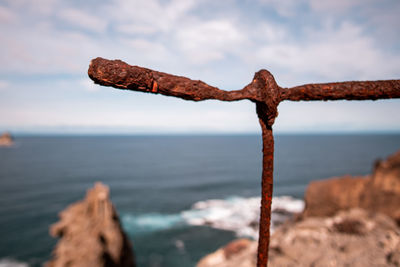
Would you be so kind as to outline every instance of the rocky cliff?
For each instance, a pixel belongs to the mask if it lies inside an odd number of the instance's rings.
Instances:
[[[120,225],[117,213],[109,198],[109,191],[108,187],[100,183],[96,183],[94,187],[88,191],[84,200],[71,205],[60,213],[60,221],[50,227],[50,232],[52,236],[61,238],[54,249],[52,259],[47,263],[47,267],[82,266],[108,266],[112,267],[123,266],[135,266],[132,248]]]
[[[345,210],[358,207],[371,211],[383,213],[391,217],[400,224],[400,150],[383,161],[379,160],[375,163],[375,167],[373,172],[370,176],[364,177],[351,177],[349,176],[312,182],[308,187],[306,191],[305,198],[306,206],[303,214],[305,217],[322,216],[330,216],[341,210]]]

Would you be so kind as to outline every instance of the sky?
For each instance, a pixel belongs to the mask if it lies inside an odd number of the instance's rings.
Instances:
[[[191,133],[260,133],[254,105],[248,101],[229,103],[215,101],[193,102],[163,96],[126,91],[94,85],[86,74],[91,58],[121,59],[127,63],[200,80],[225,90],[240,89],[251,81],[255,72],[261,69],[268,69],[281,87],[288,87],[308,83],[360,80],[400,79],[400,0],[289,0],[285,1],[273,0],[88,0],[0,0],[0,129],[21,133],[121,133],[126,134]],[[274,125],[275,132],[286,133],[319,132],[400,132],[400,100],[379,100],[381,101],[284,102],[279,105],[279,115]]]

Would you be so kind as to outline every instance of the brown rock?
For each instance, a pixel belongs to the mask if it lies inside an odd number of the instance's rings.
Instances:
[[[343,177],[333,178],[325,180],[314,181],[309,184],[305,194],[305,209],[302,216],[331,216],[340,210],[346,210],[351,208],[360,206],[360,196],[365,190],[370,181],[371,177],[357,177],[345,176]]]
[[[119,222],[118,216],[114,207],[109,199],[109,191],[108,187],[100,183],[96,183],[94,188],[88,190],[86,197],[84,200],[71,205],[60,213],[60,221],[50,227],[50,232],[52,236],[61,238],[57,244],[53,252],[53,257],[47,264],[48,267],[79,266],[135,266],[131,245],[123,231]]]
[[[270,250],[270,266],[352,266],[356,267],[369,266],[399,266],[396,262],[400,254],[398,248],[400,245],[400,230],[392,219],[382,214],[371,213],[361,209],[354,209],[346,211],[342,211],[338,213],[333,217],[317,218],[308,218],[295,224],[289,223],[278,229],[274,234],[271,241]]]
[[[376,161],[374,172],[371,179],[364,192],[361,193],[360,200],[360,205],[362,208],[385,213],[393,218],[400,224],[400,149],[398,152],[388,157],[386,161]]]
[[[400,230],[391,218],[382,214],[374,214],[361,209],[353,209],[337,213],[335,217],[318,217],[306,218],[302,221],[294,222],[288,222],[277,229],[271,238],[269,253],[269,266],[280,267],[292,267],[312,266],[316,267],[335,266],[352,266],[356,267],[373,266],[400,266]],[[229,266],[252,267],[256,266],[257,242],[237,240],[209,255],[200,260],[197,267],[225,267]],[[236,251],[229,248],[237,246],[242,248]],[[225,250],[230,250],[229,257],[226,256]]]
[[[345,210],[358,207],[371,211],[383,213],[391,217],[400,223],[400,151],[391,156],[385,161],[378,161],[375,165],[374,173],[370,176],[353,178],[349,176],[318,181],[311,182],[306,191],[305,198],[306,206],[302,216],[331,216],[340,210]]]
[[[12,146],[14,144],[13,139],[10,133],[6,132],[4,132],[0,137],[0,147],[3,146]]]

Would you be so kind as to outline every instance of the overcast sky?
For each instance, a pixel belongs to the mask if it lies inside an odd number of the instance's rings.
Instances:
[[[220,0],[111,0],[107,1],[15,0],[0,0],[0,130],[35,132],[145,133],[258,133],[259,128],[254,105],[247,101],[228,103],[209,101],[197,103],[161,96],[125,91],[94,85],[87,76],[87,68],[91,59],[99,56],[111,59],[122,59],[128,63],[201,80],[225,90],[239,89],[250,82],[255,72],[262,68],[268,69],[275,77],[278,84],[285,87],[314,82],[391,79],[400,78],[400,0],[337,0],[333,1],[315,0]],[[381,101],[281,103],[274,129],[278,132],[349,132],[400,131],[400,100],[381,100]]]

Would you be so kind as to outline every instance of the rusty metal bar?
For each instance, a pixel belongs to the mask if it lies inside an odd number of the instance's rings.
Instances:
[[[336,83],[314,84],[309,84],[288,88],[279,87],[271,73],[266,70],[258,71],[251,82],[241,90],[231,91],[224,91],[200,81],[172,75],[136,66],[131,66],[121,60],[110,60],[97,58],[91,61],[88,72],[89,77],[97,84],[119,88],[177,97],[187,100],[198,101],[210,99],[217,99],[223,101],[235,101],[245,99],[253,101],[256,105],[256,109],[262,131],[263,149],[262,190],[259,240],[257,266],[264,267],[268,265],[268,251],[270,235],[271,206],[273,189],[273,174],[274,142],[272,126],[278,114],[277,107],[281,101],[288,100],[292,101],[327,100],[356,100],[400,98],[400,80],[374,81],[357,81]]]
[[[185,77],[172,75],[136,66],[131,66],[120,60],[108,60],[101,58],[97,58],[91,61],[88,72],[89,76],[95,83],[106,86],[111,86],[117,88],[138,91],[182,98],[186,100],[199,101],[210,99],[217,99],[223,101],[233,101],[247,98],[243,90],[237,91],[224,91],[200,81],[191,80]]]
[[[400,80],[383,80],[381,81],[357,81],[333,83],[315,84],[308,84],[286,89],[282,89],[282,100],[300,101],[309,100],[343,100],[341,99],[350,100],[371,100],[395,98],[400,98]]]
[[[273,77],[268,71],[264,70],[257,72],[252,82],[241,90],[231,91],[225,91],[209,85],[201,81],[188,79],[189,78],[172,75],[136,66],[131,66],[120,60],[109,60],[101,58],[97,58],[91,61],[88,72],[91,79],[96,83],[106,86],[111,86],[116,88],[160,94],[182,98],[187,100],[200,101],[210,99],[217,99],[223,101],[235,101],[245,99],[264,102],[272,98],[271,91],[278,97],[278,103],[285,100],[295,101],[320,100],[370,100],[394,98],[400,98],[400,80],[366,81],[356,81],[332,83],[310,84],[303,85],[290,88],[282,88],[277,85]]]
[[[262,131],[263,149],[262,148],[263,156],[262,178],[261,195],[260,217],[259,226],[258,254],[257,266],[267,266],[268,262],[268,253],[270,237],[271,212],[271,208],[273,193],[273,177],[274,155],[274,140],[272,126],[268,124],[268,118],[266,115],[266,108],[265,103],[259,102],[256,105],[256,110]]]

